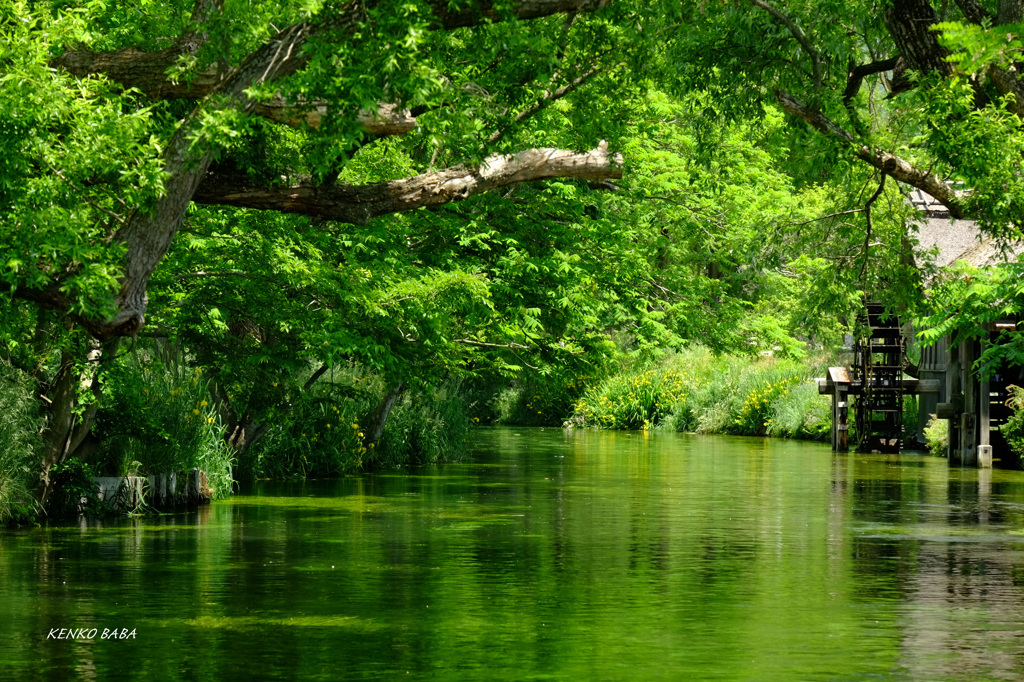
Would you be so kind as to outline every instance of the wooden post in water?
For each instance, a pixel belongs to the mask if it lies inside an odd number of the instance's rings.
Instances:
[[[832,385],[833,393],[832,447],[834,451],[847,451],[849,447],[848,437],[849,433],[849,391],[850,385],[849,374],[845,367],[831,367],[829,371],[829,381]]]
[[[974,340],[968,340],[961,345],[961,364],[964,374],[964,412],[961,416],[960,442],[961,458],[959,463],[963,466],[977,466],[977,421],[978,387],[976,379],[972,372],[974,361]]]
[[[993,456],[990,438],[991,422],[991,413],[990,408],[991,402],[990,381],[987,367],[981,367],[982,376],[979,391],[977,465],[982,468],[991,468]],[[982,339],[979,350],[982,355],[986,349],[987,341]]]
[[[962,401],[960,373],[961,368],[960,351],[962,344],[957,345],[949,344],[949,358],[947,364],[947,389],[946,394],[948,402],[945,404],[946,410],[941,405],[937,407],[937,416],[948,419],[948,435],[947,454],[950,466],[959,465],[961,461],[960,428],[960,411],[957,406]]]

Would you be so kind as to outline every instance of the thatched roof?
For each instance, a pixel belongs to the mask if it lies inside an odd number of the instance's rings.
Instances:
[[[922,219],[918,224],[918,251],[920,255],[936,248],[935,265],[941,268],[963,259],[977,267],[1005,262],[1007,258],[1020,257],[1024,250],[1024,244],[1014,244],[1004,253],[994,239],[982,235],[974,221],[951,219],[948,209],[922,190],[914,190],[910,196],[911,202],[921,213]]]

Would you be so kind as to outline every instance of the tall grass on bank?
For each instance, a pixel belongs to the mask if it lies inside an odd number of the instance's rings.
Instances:
[[[125,355],[112,370],[107,382],[107,403],[97,416],[102,436],[99,453],[94,467],[98,475],[117,476],[157,474],[201,469],[206,472],[215,499],[229,494],[233,480],[232,453],[224,438],[224,429],[208,391],[209,380],[199,370],[188,367],[180,356],[172,354],[162,360],[144,351]]]
[[[823,364],[762,357],[716,356],[703,347],[691,347],[652,367],[627,368],[590,389],[577,403],[571,424],[617,429],[660,428],[689,432],[771,436],[826,441],[830,433],[830,403],[828,397],[819,395],[812,379],[823,371]]]
[[[392,467],[408,464],[430,464],[446,461],[457,461],[464,456],[470,426],[469,405],[458,381],[448,380],[436,388],[426,387],[421,391],[407,392],[393,411],[371,463],[375,466]]]
[[[36,450],[42,425],[33,397],[31,382],[19,372],[0,363],[0,526],[28,520],[35,516],[35,506],[32,489]]]

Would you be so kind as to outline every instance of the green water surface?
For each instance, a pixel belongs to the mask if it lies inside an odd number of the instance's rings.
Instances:
[[[822,445],[756,439],[541,429],[479,429],[469,463],[298,484],[264,483],[193,513],[38,528],[0,534],[0,680],[446,679],[484,680],[1024,680],[1024,472],[949,469],[945,460],[919,455],[835,455]],[[135,639],[52,640],[48,633],[58,629],[135,630]]]

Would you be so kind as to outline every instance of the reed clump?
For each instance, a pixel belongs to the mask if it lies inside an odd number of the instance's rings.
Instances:
[[[30,521],[35,517],[37,509],[32,492],[34,467],[37,454],[36,450],[42,425],[33,397],[31,382],[24,374],[0,363],[0,526]]]

